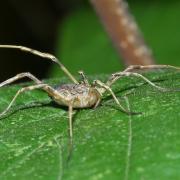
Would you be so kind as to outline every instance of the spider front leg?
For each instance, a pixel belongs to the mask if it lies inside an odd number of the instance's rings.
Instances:
[[[55,56],[49,53],[41,52],[37,50],[29,48],[24,46],[14,45],[0,45],[0,48],[5,48],[16,49],[26,52],[33,54],[37,56],[39,56],[43,58],[48,59],[51,61],[56,63],[61,69],[71,80],[73,82],[77,84],[78,84],[78,81],[76,79],[68,70]]]
[[[112,96],[117,105],[119,106],[122,111],[130,115],[135,114],[140,114],[138,113],[131,112],[127,110],[122,106],[114,93],[110,87],[104,83],[99,80],[95,80],[93,83],[96,85],[100,86],[100,90],[98,87],[97,89],[101,95],[105,92],[107,91],[105,90],[109,91],[109,92]]]
[[[38,84],[36,85],[35,85],[24,87],[19,90],[18,91],[13,98],[7,107],[4,111],[0,113],[0,117],[6,114],[13,104],[17,98],[20,94],[26,91],[31,91],[37,89],[42,89],[46,91],[48,91],[44,89],[51,88],[49,85],[45,84]]]

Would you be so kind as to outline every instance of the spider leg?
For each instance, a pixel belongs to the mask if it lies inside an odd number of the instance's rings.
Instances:
[[[72,120],[73,110],[72,103],[70,103],[68,112],[69,114],[69,135],[72,143],[73,135],[73,129]]]
[[[162,88],[157,86],[149,80],[140,74],[135,72],[131,72],[136,70],[153,69],[159,69],[172,68],[178,70],[180,70],[180,67],[177,67],[169,65],[149,65],[145,66],[139,65],[132,65],[128,67],[125,70],[121,72],[117,72],[113,74],[112,75],[106,83],[109,87],[110,86],[116,81],[123,76],[130,76],[130,75],[139,77],[143,79],[150,84],[160,90],[165,90],[165,88]],[[175,91],[173,90],[172,90],[170,91]],[[168,90],[167,88],[166,90]]]
[[[18,91],[13,98],[7,107],[4,111],[0,113],[0,117],[7,113],[7,112],[11,107],[17,98],[20,94],[26,91],[31,91],[37,89],[42,89],[46,91],[48,91],[44,88],[52,88],[50,87],[46,84],[36,84],[38,85],[33,85],[25,87],[24,87],[19,90]]]
[[[138,77],[142,79],[150,85],[155,88],[163,92],[170,91],[172,91],[172,89],[169,89],[158,86],[149,80],[149,79],[138,73],[128,72],[121,72],[117,73],[111,75],[114,77],[115,77],[113,83],[120,78],[124,76],[133,76]]]
[[[149,65],[145,66],[139,65],[132,65],[128,67],[122,72],[130,72],[136,70],[141,70],[148,69],[146,70],[151,69],[160,69],[171,68],[175,69],[180,70],[180,68],[178,67],[173,66],[169,65]]]
[[[54,62],[59,65],[61,69],[74,83],[78,84],[78,82],[75,78],[66,68],[55,56],[51,54],[38,51],[24,46],[14,45],[0,45],[0,48],[5,48],[18,49],[22,51],[28,52],[35,55],[39,56],[43,58],[48,59]]]
[[[101,99],[100,97],[94,106],[93,109],[96,109],[99,105],[101,101]]]
[[[5,81],[1,83],[0,84],[0,88],[11,83],[12,83],[17,80],[21,79],[25,77],[27,77],[34,81],[37,85],[41,85],[44,84],[44,83],[35,77],[35,76],[28,72],[24,72],[26,73],[22,73],[18,74],[15,76],[9,79],[8,79]],[[61,96],[61,95],[57,93],[55,89],[50,86],[46,84],[46,86],[42,87],[43,90],[47,92],[49,96],[54,97],[55,95],[59,97],[60,98],[64,98],[62,97]]]
[[[17,80],[21,79],[25,77],[27,77],[32,80],[37,84],[41,84],[43,82],[41,81],[35,77],[35,76],[28,72],[24,72],[26,73],[22,73],[18,74],[15,76],[11,78],[10,78],[7,80],[1,83],[0,84],[0,88],[11,83],[12,83]]]
[[[131,112],[127,110],[122,106],[114,93],[110,87],[104,83],[99,80],[95,80],[94,83],[94,84],[98,85],[102,88],[103,88],[108,91],[109,91],[117,105],[119,106],[122,111],[128,114],[140,114],[138,113]],[[101,92],[103,93],[106,91]]]

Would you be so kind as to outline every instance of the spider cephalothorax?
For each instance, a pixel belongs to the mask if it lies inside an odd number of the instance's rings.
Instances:
[[[85,108],[95,106],[95,105],[98,101],[100,99],[100,95],[98,91],[95,88],[85,84],[80,83],[82,84],[64,84],[56,87],[55,89],[61,96],[60,98],[56,98],[52,97],[53,100],[59,104],[62,105],[68,106],[71,101],[72,103],[73,108]]]

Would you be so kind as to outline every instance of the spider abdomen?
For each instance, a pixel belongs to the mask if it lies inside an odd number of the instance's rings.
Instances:
[[[52,97],[55,102],[61,105],[68,106],[70,105],[71,102],[73,108],[82,108],[91,107],[95,105],[99,99],[100,97],[100,95],[96,89],[92,87],[88,86],[84,84],[66,84],[58,86],[55,88],[57,93],[55,97]]]

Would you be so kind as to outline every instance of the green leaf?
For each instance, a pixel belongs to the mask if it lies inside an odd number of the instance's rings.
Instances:
[[[120,111],[109,94],[105,95],[102,105],[94,109],[88,109],[76,110],[74,117],[74,141],[72,153],[68,161],[68,122],[67,109],[52,104],[50,98],[44,93],[40,91],[28,92],[20,96],[8,114],[1,118],[0,123],[0,179],[66,179],[70,180],[89,179],[93,180],[100,179],[126,179],[147,179],[145,180],[158,179],[166,180],[173,179],[180,179],[180,130],[180,113],[179,109],[180,103],[180,92],[170,92],[162,93],[136,78],[124,78],[116,83],[112,88],[121,102],[123,106],[135,112],[142,112],[143,114],[129,116]],[[180,88],[180,74],[174,71],[160,71],[144,74],[160,86],[171,88]],[[4,109],[21,85],[5,87],[0,89],[0,112]],[[48,80],[48,82],[53,85],[63,81],[67,83],[67,79]],[[98,76],[105,80],[108,76]],[[89,77],[92,79],[97,77]]]

